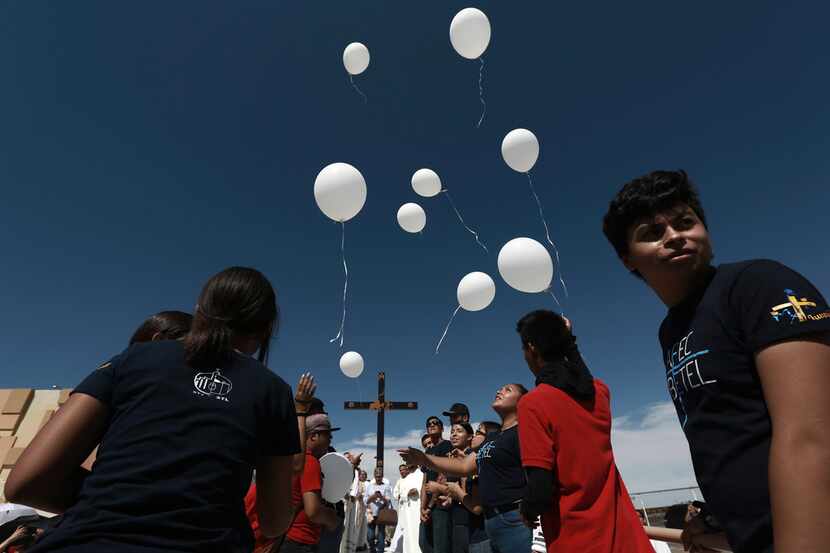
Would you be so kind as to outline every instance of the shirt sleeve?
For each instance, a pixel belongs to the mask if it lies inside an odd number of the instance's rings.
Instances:
[[[112,405],[116,371],[120,365],[124,356],[122,353],[101,364],[98,368],[83,380],[71,393],[81,393],[92,396],[108,406]]]
[[[545,420],[544,414],[534,400],[535,396],[525,396],[520,401],[518,407],[518,422],[519,442],[522,464],[526,467],[536,467],[551,470],[555,468],[555,440],[552,426],[549,421]]]
[[[259,435],[258,439],[259,449],[258,453],[263,456],[285,456],[300,453],[299,430],[291,388],[281,378],[270,372],[265,396],[258,414],[257,426]]]
[[[830,331],[830,311],[826,301],[812,283],[795,271],[775,261],[759,260],[746,267],[737,277],[731,291],[730,298],[732,311],[737,318],[741,338],[752,352],[756,352],[776,342],[818,332]]]
[[[308,455],[306,458],[301,484],[302,493],[320,492],[322,488],[321,468],[319,462],[315,457]]]

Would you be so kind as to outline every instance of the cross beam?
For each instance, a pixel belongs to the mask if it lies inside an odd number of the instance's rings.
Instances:
[[[383,462],[384,440],[385,423],[384,416],[386,411],[395,410],[416,410],[418,406],[417,402],[400,402],[386,401],[385,394],[385,372],[378,372],[378,395],[377,400],[369,402],[364,402],[346,401],[344,405],[344,409],[349,410],[368,410],[377,411],[377,439],[376,456],[377,466],[383,468]]]

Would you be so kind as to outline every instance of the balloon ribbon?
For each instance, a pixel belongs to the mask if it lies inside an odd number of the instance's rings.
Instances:
[[[474,237],[476,241],[484,250],[488,255],[489,252],[485,245],[479,240],[478,233],[469,227],[464,221],[460,213],[456,207],[454,202],[451,197],[447,188],[440,191],[445,194],[452,208],[456,214],[462,224]]]
[[[343,308],[341,321],[339,330],[337,335],[329,341],[331,344],[339,339],[339,346],[342,348],[344,340],[344,329],[346,314],[346,302],[348,282],[348,269],[345,254],[345,224],[341,221],[342,236],[341,237],[341,256],[344,268],[345,276],[343,294]]]
[[[538,207],[540,218],[543,224],[547,241],[553,248],[556,260],[556,269],[559,279],[567,298],[569,295],[568,290],[562,275],[560,263],[560,255],[557,247],[550,237],[548,225],[546,220],[540,200],[535,190],[530,172],[526,173],[528,180],[530,189]],[[559,302],[554,294],[554,298],[559,305]]]
[[[486,103],[484,99],[483,79],[484,63],[484,58],[480,57],[479,59],[481,63],[480,67],[479,82],[479,91],[480,101],[483,106],[481,116],[475,128],[480,128],[486,113]]]
[[[352,86],[361,96],[364,100],[364,103],[368,103],[368,99],[366,95],[361,90],[354,81],[353,76],[350,74],[349,76],[350,82]]]
[[[437,355],[443,341],[446,336],[449,329],[456,315],[462,306],[460,304],[454,311],[435,349],[435,354]]]

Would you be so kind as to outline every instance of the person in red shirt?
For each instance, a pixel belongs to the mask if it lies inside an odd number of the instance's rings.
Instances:
[[[252,485],[245,500],[248,517],[255,535],[256,543],[254,553],[272,552],[275,545],[280,553],[312,553],[317,551],[322,529],[334,530],[340,523],[335,510],[325,505],[321,497],[322,477],[319,458],[327,452],[331,442],[331,433],[341,428],[332,428],[329,417],[324,414],[314,414],[306,417],[305,432],[306,436],[305,453],[306,457],[302,474],[294,474],[292,486],[292,503],[297,510],[288,532],[278,539],[267,539],[260,535],[254,507],[256,503],[256,484]]]
[[[551,311],[538,310],[525,315],[517,324],[525,359],[536,380],[537,386],[520,400],[518,407],[520,455],[528,478],[527,493],[521,506],[526,523],[541,515],[542,527],[548,552],[654,553],[637,515],[615,463],[610,440],[611,423],[610,398],[607,385],[593,377],[581,358],[567,320]]]
[[[337,528],[339,520],[334,509],[325,505],[321,496],[322,484],[322,476],[319,458],[327,452],[331,442],[332,433],[340,428],[332,428],[329,416],[322,414],[315,414],[306,418],[306,459],[302,475],[295,475],[293,480],[292,503],[301,508],[291,524],[279,553],[312,553],[317,551],[322,528],[333,530]]]

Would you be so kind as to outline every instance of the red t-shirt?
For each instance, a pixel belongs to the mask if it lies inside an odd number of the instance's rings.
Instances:
[[[275,542],[275,538],[267,538],[261,534],[259,527],[258,515],[256,505],[257,492],[255,483],[252,483],[245,497],[245,511],[255,538],[255,551],[260,550],[260,548],[269,546]]]
[[[520,449],[523,466],[552,470],[558,480],[553,487],[554,500],[551,509],[542,515],[542,527],[548,552],[577,551],[600,553],[654,553],[614,462],[610,438],[611,424],[610,399],[607,385],[594,378],[595,398],[593,405],[579,403],[564,392],[547,384],[539,385],[520,400],[518,408]]]
[[[293,478],[292,495],[292,504],[300,506],[300,512],[295,518],[287,534],[287,538],[297,543],[310,544],[315,544],[319,543],[322,527],[309,519],[302,508],[302,495],[311,492],[321,492],[322,486],[322,475],[319,460],[310,453],[306,451],[304,470],[301,476],[296,474]]]

